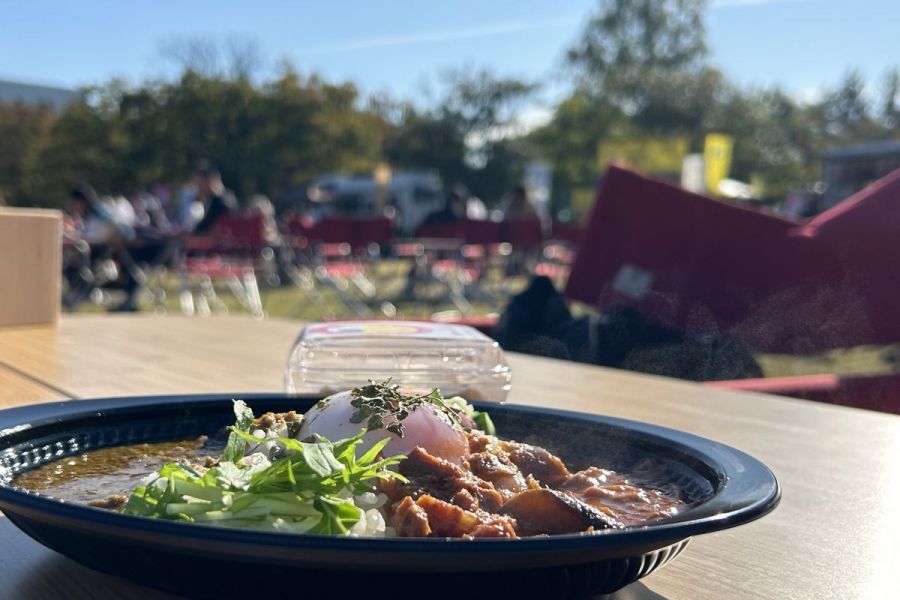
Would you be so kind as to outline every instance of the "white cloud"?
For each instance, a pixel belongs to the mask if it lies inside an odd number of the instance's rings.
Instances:
[[[449,41],[490,37],[532,30],[573,25],[581,21],[581,17],[561,17],[536,21],[512,21],[477,27],[432,31],[399,35],[368,38],[309,49],[313,53],[329,53],[388,47],[406,46]]]

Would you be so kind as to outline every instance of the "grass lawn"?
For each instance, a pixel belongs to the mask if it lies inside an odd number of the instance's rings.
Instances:
[[[860,374],[877,374],[895,372],[900,366],[900,344],[885,346],[861,346],[852,348],[833,350],[829,352],[816,355],[802,356],[771,354],[757,354],[756,359],[760,364],[766,377],[775,377],[827,373],[833,373],[841,375]]]
[[[436,314],[461,313],[460,308],[451,301],[447,287],[437,284],[419,284],[416,299],[402,298],[406,277],[406,265],[395,261],[383,260],[376,267],[369,277],[376,285],[377,292],[375,298],[366,298],[351,285],[345,295],[353,298],[367,307],[373,318],[430,318]],[[266,316],[312,321],[327,319],[360,318],[358,313],[341,301],[341,295],[337,290],[325,285],[317,285],[311,290],[292,284],[279,287],[260,287],[261,302]],[[473,301],[468,311],[469,315],[497,314],[501,311],[510,297],[523,289],[527,282],[527,277],[502,278],[488,277],[483,286],[489,297],[481,301]],[[149,287],[165,296],[163,302],[155,302],[149,294],[143,294],[139,301],[139,311],[182,314],[180,300],[181,282],[175,274],[169,274],[152,280]],[[211,313],[248,314],[249,310],[242,305],[226,284],[217,282],[214,288],[221,305],[211,307]],[[77,312],[103,312],[123,299],[114,291],[100,303],[84,302],[78,306]],[[200,298],[200,285],[195,281],[193,287],[195,306]]]

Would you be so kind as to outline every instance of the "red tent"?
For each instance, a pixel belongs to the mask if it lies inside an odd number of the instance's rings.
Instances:
[[[606,309],[628,304],[661,323],[692,334],[714,333],[732,335],[757,351],[803,352],[844,345],[831,329],[829,318],[835,309],[822,283],[840,280],[840,269],[829,251],[816,236],[790,235],[797,223],[685,191],[679,187],[614,166],[605,174],[566,289],[566,296]]]
[[[816,217],[795,231],[796,235],[828,248],[838,259],[844,275],[840,280],[828,282],[836,301],[843,301],[846,307],[834,320],[833,326],[843,346],[900,342],[900,168]]]

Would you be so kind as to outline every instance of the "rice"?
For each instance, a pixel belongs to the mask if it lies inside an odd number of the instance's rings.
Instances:
[[[364,510],[360,519],[350,530],[349,536],[360,537],[385,537],[386,525],[384,517],[378,509],[374,508],[368,510]]]
[[[362,512],[360,519],[350,530],[349,535],[355,537],[388,537],[388,533],[393,534],[393,528],[388,528],[383,514],[380,509],[387,501],[387,497],[383,494],[377,494],[370,492],[366,492],[351,499]]]

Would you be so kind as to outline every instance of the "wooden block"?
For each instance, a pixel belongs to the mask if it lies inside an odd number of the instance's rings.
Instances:
[[[57,323],[59,315],[62,248],[62,216],[59,211],[51,210],[0,208],[0,326],[51,323]]]

